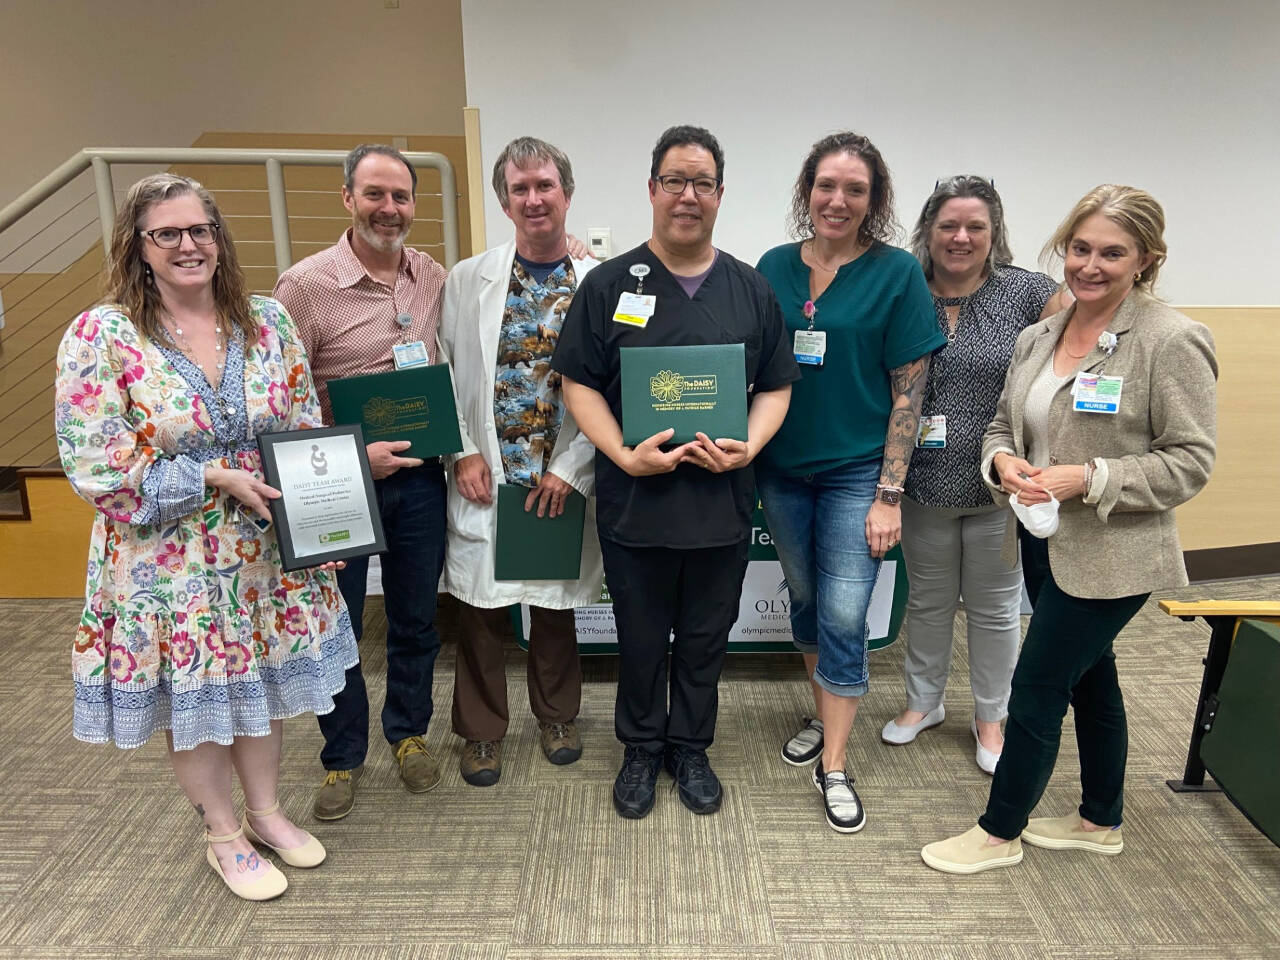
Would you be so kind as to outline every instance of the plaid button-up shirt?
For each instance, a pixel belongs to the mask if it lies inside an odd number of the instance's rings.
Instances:
[[[446,270],[427,254],[405,246],[393,288],[371,277],[353,251],[348,229],[338,243],[295,264],[279,277],[273,293],[294,320],[306,351],[319,396],[325,425],[333,423],[327,380],[394,369],[392,347],[400,342],[423,341],[433,364],[437,359],[437,336]],[[396,318],[404,312],[413,318],[406,329]]]

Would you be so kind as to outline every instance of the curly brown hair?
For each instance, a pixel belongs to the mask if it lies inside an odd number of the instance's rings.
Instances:
[[[810,197],[816,178],[817,167],[822,159],[832,154],[845,153],[858,157],[866,163],[872,175],[871,190],[867,215],[858,229],[858,243],[868,246],[876,241],[887,243],[892,242],[901,231],[894,215],[893,191],[889,170],[880,152],[870,140],[864,136],[850,131],[844,131],[829,135],[814,143],[803,164],[795,185],[789,216],[789,230],[794,239],[803,240],[813,238],[815,231],[809,208]]]
[[[155,342],[164,342],[161,332],[161,296],[142,256],[143,236],[139,234],[140,225],[149,210],[157,204],[186,194],[194,194],[200,201],[210,221],[217,225],[216,238],[219,256],[212,283],[215,306],[219,319],[226,324],[238,327],[245,333],[245,352],[258,340],[258,331],[250,315],[244,275],[238,261],[232,236],[213,198],[198,181],[162,172],[146,177],[131,186],[117,213],[104,273],[103,288],[105,303],[119,306],[143,336]]]

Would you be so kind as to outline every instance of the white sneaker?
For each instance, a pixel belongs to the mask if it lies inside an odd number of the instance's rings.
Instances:
[[[902,745],[912,742],[920,732],[939,725],[945,720],[945,707],[940,703],[939,706],[927,713],[918,723],[906,725],[900,725],[893,720],[888,721],[883,728],[881,735],[884,742],[896,745]]]
[[[994,752],[983,746],[979,738],[975,718],[971,724],[971,731],[976,743],[976,749],[975,760],[980,769],[989,774],[994,774],[1001,755],[999,752]]]

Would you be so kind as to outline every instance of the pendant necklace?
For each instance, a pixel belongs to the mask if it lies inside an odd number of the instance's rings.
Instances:
[[[215,342],[217,381],[212,377],[198,358],[183,330],[174,316],[166,309],[165,314],[172,325],[172,329],[167,323],[162,325],[170,344],[180,350],[200,371],[214,392],[216,398],[222,407],[224,415],[228,416],[237,412],[234,404],[229,400],[219,395],[223,372],[225,368],[224,332],[219,319],[215,318]]]

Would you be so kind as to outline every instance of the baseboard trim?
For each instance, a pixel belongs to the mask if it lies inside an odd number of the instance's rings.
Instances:
[[[1184,551],[1184,558],[1190,582],[1264,576],[1280,574],[1280,542],[1273,542],[1229,547]]]

